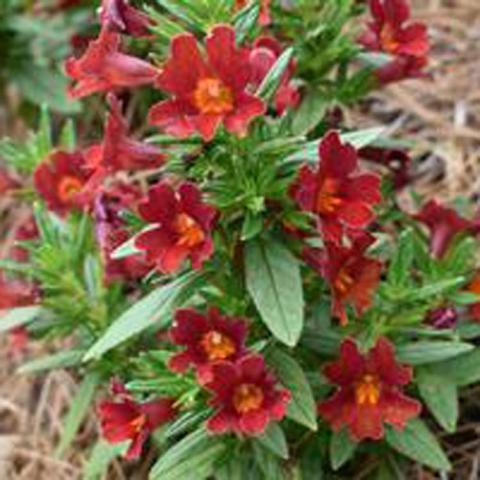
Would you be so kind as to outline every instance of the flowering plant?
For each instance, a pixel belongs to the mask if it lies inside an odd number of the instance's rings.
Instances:
[[[59,445],[60,455],[68,447],[90,406],[96,407],[101,432],[86,472],[100,472],[116,454],[139,460],[151,449],[155,458],[150,479],[231,478],[331,478],[335,471],[347,478],[365,466],[379,478],[397,478],[408,466],[407,458],[435,470],[449,471],[450,464],[431,428],[454,432],[458,418],[458,390],[480,379],[478,307],[480,291],[474,252],[480,223],[472,213],[414,196],[413,208],[400,207],[399,198],[410,190],[410,158],[382,128],[350,130],[335,113],[386,83],[425,75],[429,48],[426,26],[411,21],[407,0],[370,0],[368,7],[372,20],[364,27],[358,16],[365,9],[352,0],[264,1],[206,0],[199,2],[157,0],[143,11],[123,0],[103,0],[99,15],[99,32],[82,53],[65,61],[71,97],[96,96],[97,104],[106,106],[102,139],[77,141],[70,122],[54,142],[47,114],[43,114],[40,130],[26,146],[10,144],[3,157],[24,181],[5,181],[4,192],[33,204],[32,215],[16,233],[16,246],[2,262],[2,308],[11,310],[0,320],[0,329],[38,339],[69,338],[69,348],[23,364],[21,372],[32,373],[54,368],[74,368],[81,381]]]

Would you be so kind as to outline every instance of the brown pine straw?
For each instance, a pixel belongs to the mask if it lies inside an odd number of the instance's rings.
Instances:
[[[429,24],[434,47],[430,69],[431,78],[423,81],[411,81],[391,86],[374,94],[361,107],[347,113],[348,124],[357,129],[380,124],[395,124],[398,138],[407,138],[416,142],[411,154],[417,159],[418,189],[427,196],[437,195],[450,200],[459,194],[477,195],[480,191],[480,0],[417,0],[415,16]],[[76,379],[67,371],[52,372],[41,376],[20,376],[13,373],[20,360],[7,356],[6,339],[0,340],[0,480],[81,480],[82,466],[97,436],[96,422],[93,413],[87,419],[73,445],[62,459],[55,458],[53,452],[63,427],[61,420],[72,400],[77,388]],[[454,473],[441,476],[416,465],[408,476],[408,480],[480,480],[480,385],[463,393],[461,403],[462,418],[457,433],[449,435],[437,431],[455,466]],[[9,225],[9,230],[0,233],[5,241],[0,248],[0,256],[8,250],[12,240],[12,228],[27,213],[17,210],[12,213],[7,199],[0,199],[1,226]],[[147,478],[147,464],[126,466],[117,461],[111,467],[107,480],[139,480]],[[371,470],[375,459],[359,459],[358,470],[353,478],[363,478]],[[27,358],[36,358],[49,353],[44,345],[33,343],[28,347]],[[48,346],[50,353],[63,346]]]

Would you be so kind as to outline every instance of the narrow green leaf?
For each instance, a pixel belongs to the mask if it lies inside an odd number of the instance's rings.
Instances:
[[[37,373],[42,371],[63,368],[67,368],[75,366],[81,363],[85,350],[69,350],[67,351],[63,351],[25,363],[18,369],[18,373],[25,374]]]
[[[296,109],[292,115],[292,133],[295,135],[303,135],[307,134],[317,126],[321,122],[325,115],[330,99],[326,98],[324,92],[314,91],[310,91],[303,99],[298,109]]]
[[[62,129],[60,135],[60,146],[69,151],[74,151],[76,147],[76,134],[74,121],[68,118]]]
[[[61,457],[74,439],[76,434],[88,412],[90,408],[97,388],[101,380],[101,378],[96,372],[88,374],[81,383],[75,396],[71,404],[70,409],[64,420],[64,426],[59,443],[55,452],[55,457]]]
[[[5,314],[0,317],[0,333],[12,330],[11,329],[26,325],[32,322],[41,316],[43,312],[42,307],[38,306],[30,306],[26,307],[19,307],[11,309]]]
[[[337,470],[340,468],[352,458],[358,444],[352,440],[347,430],[343,429],[338,432],[333,432],[330,441],[329,447],[331,464],[333,469]]]
[[[125,242],[119,246],[111,253],[110,258],[117,260],[141,253],[141,251],[135,245],[135,237],[132,237]]]
[[[294,52],[293,48],[288,48],[283,52],[269,71],[255,93],[256,96],[262,99],[266,102],[273,98],[281,82],[282,78],[290,63]]]
[[[267,361],[274,369],[280,381],[290,392],[292,396],[288,407],[287,414],[288,417],[305,426],[312,430],[317,430],[317,424],[316,403],[309,383],[305,374],[299,364],[289,355],[278,349],[271,349],[267,355]]]
[[[288,446],[286,438],[284,433],[280,425],[276,423],[271,423],[263,434],[255,439],[274,454],[283,459],[288,459],[289,457]]]
[[[408,229],[401,233],[398,239],[398,247],[393,257],[392,257],[387,277],[389,283],[397,287],[405,285],[410,275],[410,271],[413,261],[415,248],[414,244],[413,229]]]
[[[93,448],[89,458],[84,467],[84,480],[102,480],[112,460],[118,456],[123,455],[127,449],[128,443],[114,444],[110,444],[103,440],[99,440]]]
[[[262,232],[263,226],[264,221],[262,216],[253,214],[252,212],[248,211],[245,218],[242,228],[241,239],[243,241],[247,241],[252,239],[258,235]]]
[[[454,357],[473,350],[474,346],[468,343],[453,341],[442,341],[420,341],[403,345],[397,347],[396,352],[397,361],[413,365],[420,365],[438,362],[439,361]]]
[[[287,249],[281,244],[273,240],[268,242],[254,241],[248,243],[246,249],[246,280],[247,288],[259,311],[262,319],[277,339],[290,346],[294,346],[298,342],[303,328],[304,314],[303,310],[304,304],[302,283],[299,263]]]
[[[387,427],[385,437],[388,444],[397,451],[410,458],[436,470],[447,471],[451,470],[451,465],[437,440],[424,423],[420,419],[416,419],[409,422],[403,431],[397,431],[391,427]]]

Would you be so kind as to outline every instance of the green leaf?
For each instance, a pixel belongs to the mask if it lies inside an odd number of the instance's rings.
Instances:
[[[294,52],[293,48],[290,47],[283,52],[269,71],[258,88],[255,94],[258,97],[262,99],[266,102],[273,98],[282,80],[282,78],[290,63]]]
[[[133,255],[137,255],[143,252],[137,248],[135,244],[136,237],[132,237],[122,244],[120,245],[111,253],[110,258],[115,260],[119,260]]]
[[[312,130],[321,122],[325,115],[330,99],[326,98],[324,92],[314,91],[310,91],[303,99],[299,107],[294,111],[292,121],[292,133],[295,135],[306,135]]]
[[[75,366],[81,363],[85,350],[66,350],[68,351],[63,351],[28,362],[24,364],[18,369],[18,373],[25,374],[37,373],[42,371],[63,368],[67,368]]]
[[[458,277],[451,279],[443,280],[429,284],[411,291],[407,291],[404,296],[407,299],[412,302],[415,301],[428,300],[437,295],[442,294],[449,290],[457,288],[461,286],[465,283],[465,277]]]
[[[59,443],[55,452],[55,457],[61,457],[74,439],[77,432],[90,409],[96,390],[101,381],[101,377],[95,372],[88,374],[81,383],[71,404],[70,409],[64,420],[64,426]]]
[[[338,432],[332,432],[329,449],[330,451],[330,457],[332,468],[337,471],[340,468],[353,457],[355,451],[358,444],[352,440],[347,430],[343,429]]]
[[[92,450],[89,458],[84,467],[84,480],[101,480],[104,476],[112,460],[118,456],[123,455],[127,449],[129,443],[113,444],[108,443],[102,439],[98,441]]]
[[[286,388],[290,390],[292,397],[288,406],[287,416],[293,420],[305,426],[314,431],[318,430],[317,423],[316,405],[310,385],[305,374],[299,364],[289,355],[278,349],[271,349],[267,354],[267,361],[274,369],[280,381]]]
[[[44,311],[41,306],[30,306],[26,307],[19,307],[11,309],[5,314],[0,317],[0,333],[9,331],[12,329],[29,324],[41,316]]]
[[[473,350],[474,346],[468,343],[453,341],[442,341],[420,341],[403,345],[397,347],[396,352],[397,361],[413,365],[420,365],[438,362],[439,361],[454,357]]]
[[[251,3],[237,13],[234,19],[233,23],[235,27],[237,44],[242,44],[244,40],[248,37],[250,33],[254,31],[257,25],[260,10],[259,5],[255,2],[249,2]]]
[[[447,432],[451,433],[455,432],[457,424],[459,411],[458,406],[457,388],[454,382],[443,376],[433,372],[427,367],[417,369],[416,378],[420,394],[422,398],[437,421]]]
[[[99,358],[108,351],[159,322],[168,320],[173,310],[182,304],[190,294],[191,290],[203,277],[201,273],[195,272],[189,272],[173,281],[154,290],[145,297],[136,303],[120,316],[107,330],[101,338],[89,349],[83,360],[87,361]]]
[[[249,211],[247,211],[244,222],[242,227],[241,240],[246,241],[250,240],[257,236],[262,232],[264,222],[262,215],[256,215]]]
[[[248,243],[246,249],[246,282],[248,291],[253,299],[262,319],[276,338],[289,346],[294,346],[298,341],[303,330],[304,313],[303,309],[304,305],[302,283],[299,263],[283,245],[273,240],[265,242],[253,241]]]
[[[415,246],[414,243],[413,230],[410,228],[401,233],[398,239],[398,246],[391,261],[387,277],[389,283],[397,287],[400,286],[404,286],[408,281],[410,274],[410,270],[413,262]]]
[[[60,135],[60,146],[67,150],[71,152],[75,150],[76,146],[76,136],[75,125],[72,119],[67,119],[67,120],[62,129]]]
[[[285,460],[289,458],[288,446],[286,438],[284,433],[280,425],[276,423],[271,423],[263,434],[255,439],[274,454],[279,457]]]
[[[388,444],[397,451],[410,458],[436,470],[447,471],[451,470],[451,465],[437,440],[424,423],[418,419],[414,419],[408,423],[403,431],[398,431],[388,426],[385,437]]]
[[[259,469],[263,474],[261,477],[259,474],[252,473],[252,478],[261,478],[268,479],[283,480],[284,478],[282,467],[278,457],[274,455],[268,450],[264,448],[257,442],[252,444],[255,462]]]

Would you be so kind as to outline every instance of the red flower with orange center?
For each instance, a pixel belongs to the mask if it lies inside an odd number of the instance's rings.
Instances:
[[[252,354],[241,358],[235,362],[224,361],[213,364],[211,370],[211,379],[204,387],[214,395],[208,403],[217,410],[207,423],[207,428],[211,433],[219,434],[231,431],[240,435],[261,435],[271,421],[281,421],[285,415],[290,398],[290,394],[287,390],[278,388],[276,380],[272,374],[266,368],[262,356]]]
[[[182,138],[188,137],[197,131],[207,142],[213,138],[218,127],[222,122],[228,131],[240,135],[245,135],[249,124],[254,118],[264,113],[265,107],[262,101],[246,91],[250,78],[249,50],[236,47],[234,28],[227,26],[216,26],[206,40],[207,59],[202,58],[195,37],[189,33],[179,35],[172,40],[170,57],[164,65],[156,83],[159,88],[173,95],[173,98],[159,103],[151,108],[149,115],[150,123],[157,126],[172,135]]]
[[[90,43],[84,55],[78,59],[71,57],[65,63],[66,74],[78,83],[69,89],[69,95],[75,98],[87,96],[97,92],[111,91],[118,88],[136,87],[153,83],[158,71],[150,64],[138,58],[120,52],[120,35],[110,30],[108,26],[104,26],[98,38]]]
[[[351,247],[343,247],[327,241],[325,251],[314,249],[306,249],[304,253],[306,259],[330,285],[332,293],[332,315],[340,319],[342,325],[347,324],[348,320],[345,306],[349,304],[353,306],[357,315],[361,316],[371,305],[374,292],[379,283],[382,269],[382,263],[378,261],[365,256],[365,252],[374,243],[374,238],[367,232],[354,239]]]
[[[172,186],[164,181],[151,188],[148,193],[148,197],[139,205],[139,213],[144,220],[153,224],[152,228],[140,234],[136,239],[135,245],[146,252],[147,261],[155,263],[160,272],[171,273],[177,271],[185,259],[190,258],[193,268],[199,269],[202,265],[213,253],[213,242],[210,234],[217,211],[210,205],[203,203],[199,189],[193,183],[185,182],[175,191]]]
[[[81,193],[92,175],[93,171],[87,167],[85,159],[81,152],[68,153],[61,151],[57,151],[53,153],[37,167],[34,173],[34,186],[46,203],[49,209],[61,215],[65,214],[70,210],[87,206],[85,199],[81,198]]]
[[[118,384],[112,384],[112,393],[118,398],[113,401],[102,401],[98,408],[98,415],[101,425],[102,435],[109,443],[121,443],[130,440],[130,445],[125,457],[129,459],[138,458],[141,454],[142,448],[149,435],[162,425],[170,421],[176,417],[177,411],[174,407],[174,398],[161,398],[150,402],[140,403],[134,401],[122,385]]]
[[[345,427],[349,430],[351,436],[354,441],[361,441],[367,439],[380,440],[384,435],[384,423],[389,424],[399,430],[403,429],[409,420],[419,415],[421,410],[420,403],[402,394],[401,388],[409,383],[412,378],[412,368],[399,365],[395,359],[393,345],[385,338],[380,338],[375,346],[366,354],[361,354],[355,342],[349,338],[341,344],[339,360],[325,366],[324,373],[329,381],[339,387],[337,392],[329,399],[320,403],[318,408],[320,414],[331,426],[334,431],[338,431]]]
[[[204,383],[209,379],[212,364],[218,361],[227,360],[236,360],[245,354],[245,340],[248,328],[245,319],[222,316],[218,310],[211,307],[205,315],[192,309],[181,309],[176,311],[174,324],[169,333],[171,339],[174,344],[185,347],[183,351],[174,355],[169,362],[169,368],[176,372],[183,373],[191,366],[195,366],[200,383]]]
[[[360,174],[356,172],[358,164],[357,152],[352,145],[342,145],[338,133],[332,131],[325,136],[319,147],[319,166],[316,171],[306,165],[302,167],[290,191],[291,195],[303,210],[315,213],[318,219],[318,227],[326,241],[340,243],[343,234],[349,230],[359,230],[368,225],[374,218],[373,206],[381,201],[379,176],[371,174]]]

